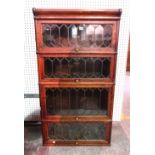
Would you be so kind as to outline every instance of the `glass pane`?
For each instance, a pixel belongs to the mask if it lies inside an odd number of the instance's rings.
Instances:
[[[107,47],[111,47],[112,39],[112,29],[113,25],[109,24],[85,24],[43,24],[43,46],[48,47],[89,47],[96,48]]]
[[[65,123],[59,124],[53,123],[48,125],[48,136],[50,139],[61,140],[104,140],[105,138],[105,128],[104,124],[100,123]]]
[[[45,70],[45,78],[108,78],[110,74],[110,66],[111,58],[107,57],[108,58],[45,58],[44,62]]]
[[[99,88],[60,88],[50,88],[46,89],[46,106],[48,115],[106,115],[107,113],[108,101],[109,89]]]

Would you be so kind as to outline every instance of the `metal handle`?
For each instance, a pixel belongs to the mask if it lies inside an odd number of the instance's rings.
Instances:
[[[77,118],[76,116],[76,120],[79,120],[78,116]]]
[[[80,49],[79,48],[75,48],[75,52],[79,52]]]
[[[76,146],[78,143],[79,142],[76,142]]]
[[[52,141],[53,144],[55,144],[55,141]]]
[[[81,80],[77,79],[76,78],[75,82],[79,82]]]

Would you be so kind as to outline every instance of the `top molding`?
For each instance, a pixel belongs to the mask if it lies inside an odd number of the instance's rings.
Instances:
[[[75,19],[73,20],[78,19],[92,20],[94,19],[101,20],[105,19],[106,20],[120,20],[120,18],[122,11],[121,9],[110,10],[90,10],[70,9],[45,9],[33,8],[33,11],[34,19],[40,20],[47,19],[47,20],[50,19]]]

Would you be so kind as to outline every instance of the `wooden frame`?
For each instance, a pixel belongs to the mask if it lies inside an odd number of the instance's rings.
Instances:
[[[130,73],[130,35],[129,37],[128,45],[128,49],[127,62],[126,71],[129,71]]]
[[[113,107],[113,102],[114,86],[109,84],[110,85],[102,85],[95,87],[93,87],[93,84],[90,85],[90,84],[83,86],[83,83],[81,87],[78,86],[80,85],[76,85],[76,86],[71,84],[67,86],[64,85],[60,86],[55,85],[51,84],[47,84],[45,85],[40,85],[40,90],[41,94],[40,98],[41,112],[42,120],[50,120],[55,121],[59,120],[60,122],[69,121],[76,121],[77,123],[77,117],[78,119],[78,123],[79,121],[84,122],[85,120],[90,121],[94,120],[97,121],[109,120],[112,119]],[[109,88],[108,96],[108,100],[107,115],[98,115],[78,116],[68,116],[52,115],[54,116],[50,115],[47,114],[46,105],[46,88],[105,88]],[[95,83],[94,86],[96,85]]]
[[[43,145],[48,146],[73,146],[86,145],[84,146],[103,145],[110,145],[111,135],[112,122],[113,106],[114,95],[115,83],[116,65],[117,55],[118,37],[119,33],[119,26],[121,13],[121,9],[115,10],[75,10],[71,9],[67,10],[63,9],[35,9],[34,7],[33,11],[35,24],[35,34],[36,40],[38,68],[39,86],[40,97],[41,115],[42,129],[43,141]],[[74,116],[62,116],[58,115],[52,116],[47,115],[46,106],[46,102],[45,89],[48,88],[111,88],[108,97],[108,114],[106,115]],[[47,47],[42,46],[43,42],[42,33],[42,25],[47,23],[63,24],[82,24],[80,23],[89,24],[113,24],[112,37],[112,48],[80,48],[77,53],[74,48],[70,47],[59,48]],[[111,59],[110,74],[110,78],[107,79],[95,78],[45,78],[44,73],[44,57],[65,57],[69,58],[74,57],[110,57]],[[101,123],[105,124],[106,128],[106,133],[105,131],[106,138],[102,140],[78,140],[70,141],[50,140],[48,137],[48,124],[52,123]]]
[[[48,124],[52,124],[54,122],[52,121],[42,121],[42,128],[43,138],[43,142],[44,146],[109,146],[111,141],[111,130],[112,122],[110,121],[101,121],[97,123],[103,123],[105,126],[106,131],[105,132],[105,139],[101,140],[67,140],[69,141],[64,140],[60,140],[50,139],[48,136]],[[66,122],[71,124],[75,122],[70,121],[68,122]],[[95,123],[92,120],[91,124]],[[55,122],[58,124],[60,124],[60,122]],[[61,124],[63,123],[67,123],[65,122],[61,122]],[[84,122],[87,123],[91,123],[89,122]],[[80,123],[79,121],[78,123]]]
[[[80,82],[77,83],[83,82],[87,82],[89,81],[93,82],[97,81],[106,82],[113,82],[115,80],[115,76],[114,73],[116,65],[115,54],[109,54],[101,53],[103,54],[98,53],[90,55],[91,54],[87,54],[83,53],[85,54],[57,54],[53,55],[55,54],[49,55],[51,54],[38,55],[38,65],[39,73],[38,71],[39,75],[38,74],[39,78],[39,81],[44,82],[55,82],[60,83],[65,81],[66,82],[74,82],[78,79]],[[45,78],[44,65],[44,58],[48,58],[49,57],[65,58],[63,57],[67,58],[71,58],[76,57],[80,58],[85,57],[100,57],[104,58],[109,57],[111,59],[110,66],[110,74],[108,78]]]
[[[74,21],[62,20],[40,20],[42,21],[39,20],[35,21],[35,25],[37,25],[36,30],[36,37],[37,53],[45,53],[43,54],[52,53],[73,53],[73,54],[78,52],[72,47],[64,48],[66,47],[61,48],[63,47],[58,48],[54,47],[43,47],[42,29],[42,24],[48,23],[49,24],[82,24],[109,24],[113,25],[112,38],[112,47],[110,48],[80,48],[79,52],[77,53],[94,53],[99,52],[115,53],[117,46],[116,47],[118,38],[117,40],[116,36],[117,38],[117,21],[98,21],[85,21],[77,20],[79,21],[72,20]]]
[[[32,10],[34,15],[34,19],[36,20],[53,19],[59,19],[57,20],[66,19],[74,19],[72,20],[81,19],[87,20],[89,19],[102,20],[106,19],[107,20],[120,20],[120,18],[122,11],[121,9],[117,9],[109,10],[111,9],[105,10],[91,10],[85,9],[87,10],[77,9],[47,9],[37,8],[33,8]]]

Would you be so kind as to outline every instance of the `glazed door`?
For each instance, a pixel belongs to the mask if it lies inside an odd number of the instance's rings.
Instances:
[[[59,119],[60,121],[64,120],[83,121],[88,118],[95,116],[94,118],[101,120],[107,118],[111,118],[112,114],[112,109],[111,111],[112,106],[112,102],[111,98],[113,93],[113,87],[109,85],[110,86],[103,87],[105,86],[98,88],[99,87],[94,88],[91,86],[87,87],[79,88],[79,85],[76,86],[76,88],[70,84],[69,88],[65,86],[61,88],[60,86],[58,89],[56,84],[54,89],[54,85],[50,84],[52,85],[42,86],[41,92],[42,90],[42,98],[41,102],[42,108],[42,114],[43,118],[48,119],[52,118],[53,119]]]
[[[40,80],[47,81],[64,82],[62,81],[71,82],[76,82],[81,83],[79,82],[98,81],[113,81],[114,77],[114,73],[115,63],[114,55],[92,55],[92,56],[84,54],[85,55],[57,55],[57,57],[53,56],[42,56],[38,57],[39,59],[39,68],[41,68],[41,72],[39,74]]]
[[[46,145],[105,145],[103,144],[108,145],[110,142],[111,124],[111,122],[86,123],[71,123],[73,122],[65,123],[57,123],[47,122],[43,122],[43,129],[44,133],[47,133],[44,136],[44,140]]]
[[[103,51],[109,50],[114,51],[116,48],[116,36],[117,38],[116,29],[116,22],[112,21],[105,21],[101,22],[93,21],[56,21],[52,20],[54,21],[39,21],[37,22],[39,26],[37,30],[38,32],[37,34],[39,39],[38,40],[37,46],[40,51],[38,52],[48,53],[53,52],[51,53],[59,52],[72,53],[95,52],[96,50]]]

